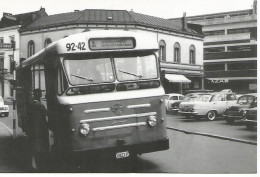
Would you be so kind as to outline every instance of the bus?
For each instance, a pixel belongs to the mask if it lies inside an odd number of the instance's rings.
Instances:
[[[165,93],[161,83],[158,55],[158,45],[157,40],[150,36],[136,32],[113,30],[91,31],[74,34],[53,43],[25,60],[21,61],[16,71],[17,83],[17,103],[18,125],[29,137],[32,120],[30,107],[33,99],[33,91],[39,88],[42,92],[42,101],[48,112],[46,120],[48,122],[49,140],[50,151],[61,154],[72,154],[76,153],[95,154],[105,153],[116,159],[129,158],[145,153],[165,150],[169,149],[169,140],[167,136],[166,129],[164,98]]]

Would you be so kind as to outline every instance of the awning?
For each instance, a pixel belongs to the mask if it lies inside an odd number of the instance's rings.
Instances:
[[[182,83],[190,83],[191,81],[183,75],[171,74],[165,74],[166,79],[170,80],[169,81],[169,82]]]

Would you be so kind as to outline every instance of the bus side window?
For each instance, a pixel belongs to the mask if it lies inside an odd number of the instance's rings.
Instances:
[[[31,67],[32,75],[32,90],[36,89],[40,89],[42,92],[42,96],[41,100],[42,102],[45,106],[47,109],[46,98],[46,87],[45,80],[44,65],[42,64],[37,64],[39,65],[34,65]]]
[[[58,67],[58,83],[57,81],[58,87],[58,94],[62,94],[68,87],[68,84],[64,73],[62,69],[60,68],[62,67]]]

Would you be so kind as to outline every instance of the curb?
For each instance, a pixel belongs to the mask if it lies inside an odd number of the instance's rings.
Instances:
[[[199,132],[192,132],[176,128],[171,127],[167,127],[167,129],[173,130],[185,133],[186,134],[191,134],[205,136],[219,139],[232,141],[237,142],[248,144],[255,145],[257,145],[257,142],[250,141],[244,140],[233,138],[222,136],[218,135],[210,134]]]

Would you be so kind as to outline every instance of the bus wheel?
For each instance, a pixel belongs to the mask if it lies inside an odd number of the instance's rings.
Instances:
[[[216,112],[214,111],[209,111],[207,114],[207,116],[208,120],[213,121],[216,117]]]

